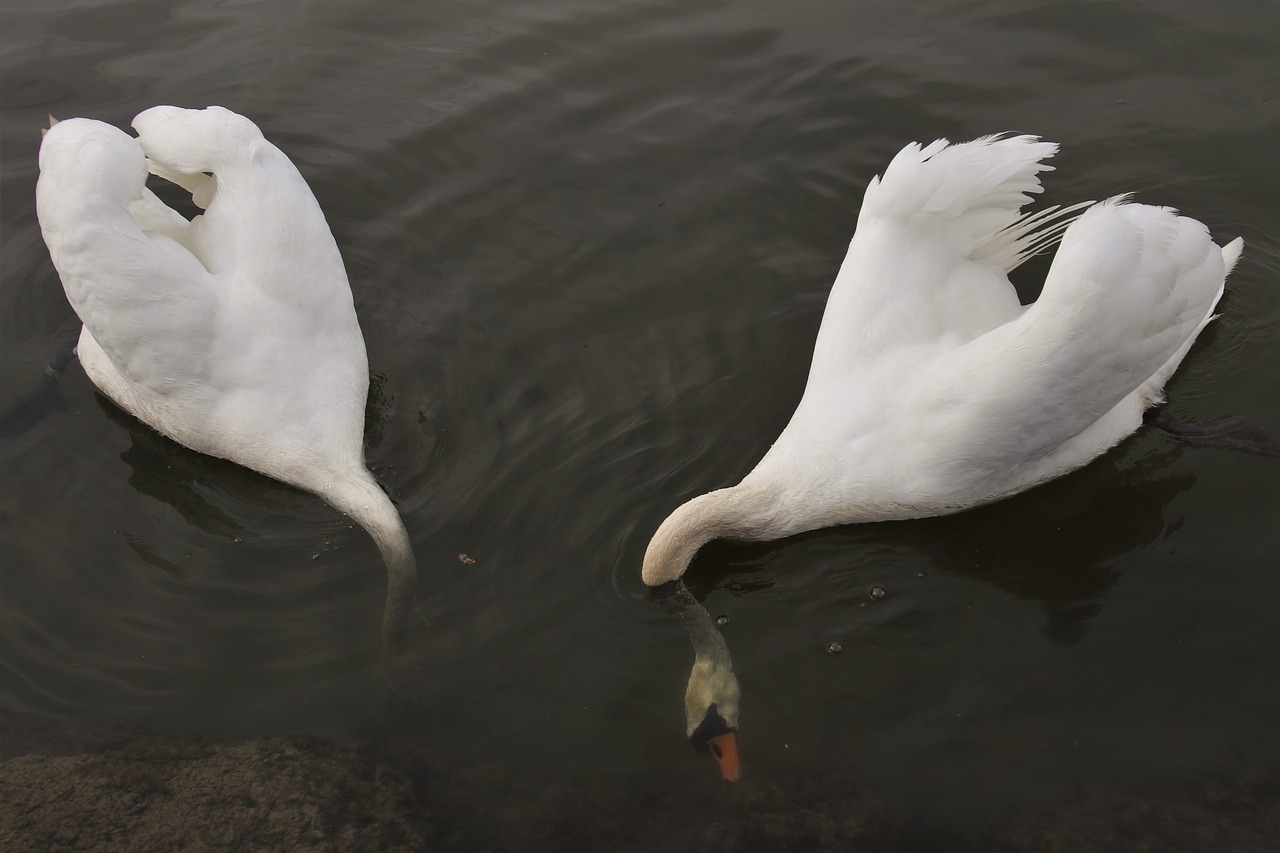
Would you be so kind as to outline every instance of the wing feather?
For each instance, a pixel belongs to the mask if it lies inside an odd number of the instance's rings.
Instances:
[[[1239,251],[1239,240],[1222,250],[1213,243],[1204,225],[1169,208],[1127,203],[1119,197],[1090,208],[1067,229],[1040,298],[1022,316],[974,340],[949,357],[923,392],[934,396],[937,409],[954,412],[961,420],[952,431],[973,445],[963,452],[974,470],[994,469],[1011,456],[1032,459],[1058,448],[1085,432],[1133,395],[1139,395],[1122,436],[1136,427],[1142,408],[1156,401],[1166,380],[1212,315],[1231,263]]]
[[[67,119],[52,127],[42,142],[36,208],[44,238],[73,308],[120,373],[133,382],[159,392],[192,378],[182,372],[203,369],[190,358],[192,340],[208,340],[215,318],[218,301],[210,275],[191,252],[165,233],[144,231],[130,210],[155,227],[174,231],[181,216],[160,213],[161,202],[145,190],[146,163],[137,140],[104,123],[83,119]]]
[[[1013,319],[1022,309],[1006,273],[1028,257],[1054,243],[1081,206],[1023,216],[1021,210],[1041,188],[1038,173],[1051,169],[1044,161],[1053,156],[1058,146],[1031,136],[994,136],[955,145],[942,138],[926,146],[913,142],[897,154],[881,176],[873,179],[868,187],[853,238],[830,295],[815,349],[810,383],[837,380],[874,362],[889,348],[943,342],[958,346]]]

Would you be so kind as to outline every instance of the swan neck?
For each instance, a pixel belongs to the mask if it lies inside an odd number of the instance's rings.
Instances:
[[[660,526],[650,542],[644,558],[642,577],[646,585],[655,586],[680,578],[700,548],[711,540],[723,538],[748,541],[772,538],[777,535],[773,529],[775,501],[771,492],[758,486],[740,484],[733,487],[717,490],[692,499],[675,510]]]
[[[387,594],[384,612],[383,631],[384,651],[393,658],[407,647],[408,624],[414,603],[417,579],[416,563],[407,531],[392,501],[366,470],[333,483],[322,495],[332,505],[352,518],[371,536],[384,561],[387,572]]]
[[[739,714],[740,688],[736,678],[729,649],[723,636],[715,624],[710,614],[681,581],[676,581],[671,591],[658,592],[660,607],[677,615],[689,635],[695,658],[685,696],[687,733],[691,738],[712,704],[731,727],[736,728]]]
[[[676,581],[676,587],[666,607],[676,613],[688,633],[695,655],[695,660],[699,662],[709,662],[732,669],[731,657],[726,641],[707,609],[695,598],[682,581]]]

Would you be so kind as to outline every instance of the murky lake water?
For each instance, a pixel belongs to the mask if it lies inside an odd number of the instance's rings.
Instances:
[[[241,738],[307,733],[339,739],[414,738],[436,750],[591,785],[621,778],[689,794],[691,826],[715,797],[738,797],[685,742],[682,697],[692,655],[681,625],[648,598],[638,574],[647,539],[670,510],[693,495],[736,482],[763,454],[798,402],[826,295],[847,245],[866,183],[905,142],[1018,130],[1062,143],[1043,198],[1057,204],[1129,191],[1205,221],[1220,242],[1242,234],[1247,248],[1220,311],[1169,387],[1170,410],[1190,420],[1242,413],[1280,433],[1280,183],[1277,168],[1280,8],[1269,0],[1223,4],[1011,2],[885,4],[736,2],[114,2],[8,0],[0,36],[3,263],[0,272],[0,408],[21,397],[77,326],[40,238],[33,205],[38,132],[46,114],[95,117],[122,127],[151,104],[224,105],[250,117],[297,163],[324,208],[346,262],[374,376],[367,451],[372,470],[400,507],[423,571],[419,602],[432,627],[415,638],[412,712],[389,711],[377,668],[384,571],[369,538],[317,499],[166,441],[103,401],[76,366],[59,385],[68,407],[0,445],[0,710],[61,725],[115,723],[177,735]],[[1276,459],[1182,448],[1168,436],[1145,429],[1086,470],[1017,498],[954,518],[828,530],[764,546],[710,545],[693,565],[687,584],[723,627],[742,686],[743,789],[801,777],[846,780],[913,824],[974,841],[1039,810],[1069,809],[1086,798],[1152,796],[1210,779],[1231,783],[1275,764],[1280,746],[1280,483]],[[1043,262],[1019,271],[1029,299]]]

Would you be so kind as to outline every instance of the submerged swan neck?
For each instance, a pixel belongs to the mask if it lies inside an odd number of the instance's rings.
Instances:
[[[660,526],[649,543],[643,562],[642,577],[646,585],[655,586],[680,578],[700,548],[714,539],[756,540],[774,538],[781,534],[776,530],[775,500],[771,492],[759,486],[740,484],[701,495],[687,502],[675,510]]]
[[[416,563],[407,531],[392,501],[366,470],[336,480],[321,494],[329,503],[355,520],[372,538],[383,558],[387,571],[387,594],[384,612],[383,632],[384,652],[393,658],[407,647],[409,617],[412,612],[417,578]]]
[[[664,586],[653,593],[661,608],[676,615],[689,635],[697,662],[709,662],[732,669],[730,653],[722,634],[707,610],[688,589],[682,581],[675,581],[670,587]]]
[[[677,615],[688,633],[695,656],[685,696],[687,736],[692,737],[707,717],[709,709],[714,707],[717,715],[731,729],[736,730],[738,723],[740,692],[728,646],[708,611],[696,599],[680,580],[654,592],[661,608]]]

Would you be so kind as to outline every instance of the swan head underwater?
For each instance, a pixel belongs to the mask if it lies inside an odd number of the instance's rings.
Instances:
[[[692,669],[686,691],[685,704],[688,737],[695,750],[712,755],[726,781],[739,781],[741,772],[738,750],[738,708],[740,688],[730,662],[698,657]]]
[[[909,144],[868,184],[855,232],[828,298],[804,391],[791,420],[755,468],[738,484],[693,498],[673,511],[656,530],[643,556],[642,580],[653,587],[681,578],[700,547],[713,539],[772,540],[828,526],[948,515],[1007,497],[1070,472],[1098,457],[1143,425],[1143,411],[1162,402],[1164,385],[1209,320],[1244,244],[1239,238],[1219,248],[1204,225],[1169,208],[1130,203],[1125,196],[1022,214],[1058,146],[1031,136],[990,136],[964,143]],[[1058,249],[1038,300],[1024,307],[1008,278],[1009,271],[1056,244]]]
[[[695,656],[685,694],[686,736],[697,751],[711,755],[726,781],[738,781],[742,775],[738,750],[738,725],[740,690],[727,644],[707,610],[700,604],[682,582],[676,581],[654,590],[654,595],[662,609],[675,613],[680,619],[690,637]]]

